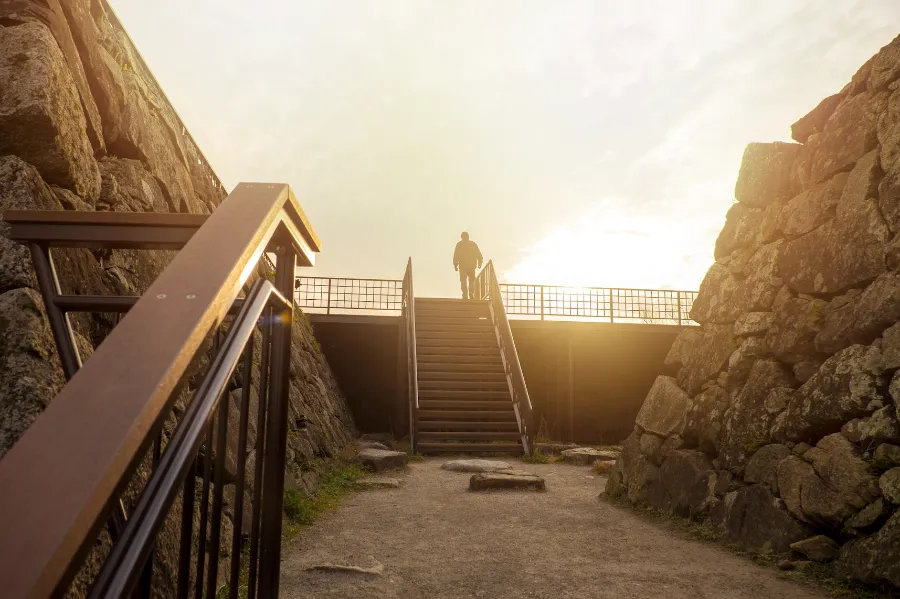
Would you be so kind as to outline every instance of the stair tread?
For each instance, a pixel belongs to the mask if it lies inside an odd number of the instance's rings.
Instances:
[[[481,408],[487,409],[493,411],[501,411],[507,408],[512,414],[512,403],[509,399],[505,400],[480,400],[472,399],[468,400],[462,399],[424,399],[420,398],[419,402],[420,408],[426,409],[455,408],[459,408],[469,410],[475,410]]]
[[[420,406],[417,416],[417,421],[421,422],[428,421],[439,421],[444,422],[448,421],[463,422],[467,419],[477,419],[484,422],[516,422],[514,411],[512,409],[494,410],[472,410],[460,409],[424,408]]]
[[[514,419],[506,421],[479,421],[427,420],[418,420],[417,423],[420,430],[432,430],[443,429],[456,430],[497,429],[518,431],[518,423]]]
[[[499,441],[506,440],[515,441],[519,439],[519,435],[518,431],[506,432],[464,431],[419,431],[416,436],[422,440],[438,441],[439,440],[451,440],[455,441],[472,440]]]

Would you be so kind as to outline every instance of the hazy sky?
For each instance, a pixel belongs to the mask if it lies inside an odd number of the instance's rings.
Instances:
[[[111,0],[115,10],[227,188],[241,181],[289,182],[324,242],[315,273],[330,276],[401,278],[407,257],[413,256],[417,295],[457,295],[459,283],[450,263],[459,232],[467,229],[508,282],[695,289],[712,260],[713,245],[730,203],[743,148],[750,141],[790,140],[790,124],[849,81],[858,67],[900,32],[900,0],[318,0]]]

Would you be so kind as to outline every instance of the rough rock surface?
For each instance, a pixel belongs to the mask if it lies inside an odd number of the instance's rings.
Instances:
[[[519,489],[541,491],[545,490],[545,482],[543,478],[534,474],[520,473],[511,474],[509,473],[496,472],[494,473],[483,473],[475,474],[470,478],[469,491],[479,491],[509,489]]]
[[[376,472],[381,472],[387,470],[402,468],[408,463],[408,454],[402,452],[388,451],[376,449],[362,449],[357,456],[357,461],[366,469]]]
[[[614,460],[619,456],[618,452],[606,450],[600,450],[589,447],[579,447],[561,451],[561,456],[564,462],[571,463],[576,465],[589,466],[598,460]]]
[[[808,526],[794,519],[778,506],[778,500],[766,486],[757,484],[741,488],[725,499],[722,525],[729,539],[744,546],[763,553],[781,553],[789,550],[791,544],[808,537],[811,531]]]
[[[636,419],[636,424],[646,431],[665,437],[683,432],[685,424],[685,414],[690,407],[691,399],[678,385],[673,377],[659,376],[654,383]]]
[[[470,472],[474,473],[489,472],[495,472],[509,470],[512,468],[508,463],[502,461],[477,459],[462,459],[444,462],[441,467],[442,469],[459,472]]]
[[[400,479],[387,477],[364,477],[356,480],[356,485],[364,488],[385,489],[394,489],[402,487],[402,482]]]
[[[17,209],[135,212],[209,212],[219,204],[226,193],[116,19],[109,18],[106,0],[15,0],[0,3],[0,166],[0,210]],[[8,239],[9,226],[0,223],[0,444],[0,459],[59,391],[63,379],[27,249]],[[317,488],[316,463],[343,453],[355,434],[351,415],[303,314],[298,315],[292,338],[289,380],[289,426],[285,485],[312,494]],[[173,252],[121,250],[100,253],[79,249],[54,252],[60,283],[65,293],[106,295],[143,293],[172,259]],[[116,323],[109,315],[71,315],[79,350],[86,359]],[[166,577],[177,570],[177,537],[180,526],[180,501],[176,501],[157,547],[157,575]],[[224,513],[229,515],[220,556],[229,556],[234,497],[226,484]],[[71,597],[81,597],[98,561],[94,554],[75,582]],[[236,444],[231,437],[226,445],[226,483],[236,472]],[[233,424],[241,383],[237,375],[226,396]],[[255,453],[255,428],[252,422],[248,443],[248,476],[252,478]],[[144,482],[148,469],[140,468],[134,482]],[[199,378],[193,375],[187,382],[188,391],[195,389]],[[254,355],[259,356],[260,343],[257,335]],[[251,392],[251,406],[259,400]],[[163,435],[172,434],[169,422]]]
[[[823,563],[832,561],[838,556],[840,545],[830,538],[823,535],[818,535],[791,544],[790,548],[795,551],[802,554],[812,561]]]
[[[0,155],[16,155],[36,167],[45,181],[69,188],[90,203],[96,199],[100,188],[100,175],[86,131],[86,121],[81,107],[77,88],[57,42],[48,28],[37,22],[27,22],[14,27],[0,27],[0,80],[15,84],[4,84],[0,91]]]
[[[791,543],[810,555],[806,565],[834,558],[840,546],[839,568],[854,579],[900,588],[900,562],[895,557],[900,538],[900,389],[900,35],[858,70],[844,89],[821,102],[791,128],[796,144],[751,144],[746,148],[732,203],[714,247],[714,261],[702,282],[690,314],[700,326],[680,334],[665,361],[673,376],[652,389],[607,483],[608,493],[681,514],[707,516],[737,542],[760,550],[787,551]],[[710,466],[690,467],[686,454]]]

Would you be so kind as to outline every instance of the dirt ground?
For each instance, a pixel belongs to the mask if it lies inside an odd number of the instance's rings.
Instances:
[[[312,598],[511,598],[530,597],[575,598],[680,598],[697,599],[774,598],[807,599],[828,597],[823,591],[779,578],[778,572],[662,525],[653,524],[628,511],[597,499],[605,483],[604,477],[593,477],[590,468],[559,464],[532,465],[510,460],[512,467],[546,477],[547,492],[507,491],[476,493],[467,491],[469,474],[440,470],[444,458],[431,458],[412,464],[408,473],[390,474],[405,482],[400,489],[368,490],[348,495],[337,512],[306,528],[285,552],[282,568],[281,595],[287,599]],[[367,568],[382,564],[382,575],[305,570],[321,564],[351,565]]]

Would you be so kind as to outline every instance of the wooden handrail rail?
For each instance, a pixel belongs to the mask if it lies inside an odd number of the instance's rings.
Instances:
[[[153,437],[209,333],[222,322],[264,251],[272,244],[294,248],[299,264],[312,265],[319,244],[289,187],[282,184],[246,183],[238,185],[192,236],[161,275],[0,462],[0,587],[6,597],[52,597],[71,576],[109,513],[111,499],[121,491]]]

